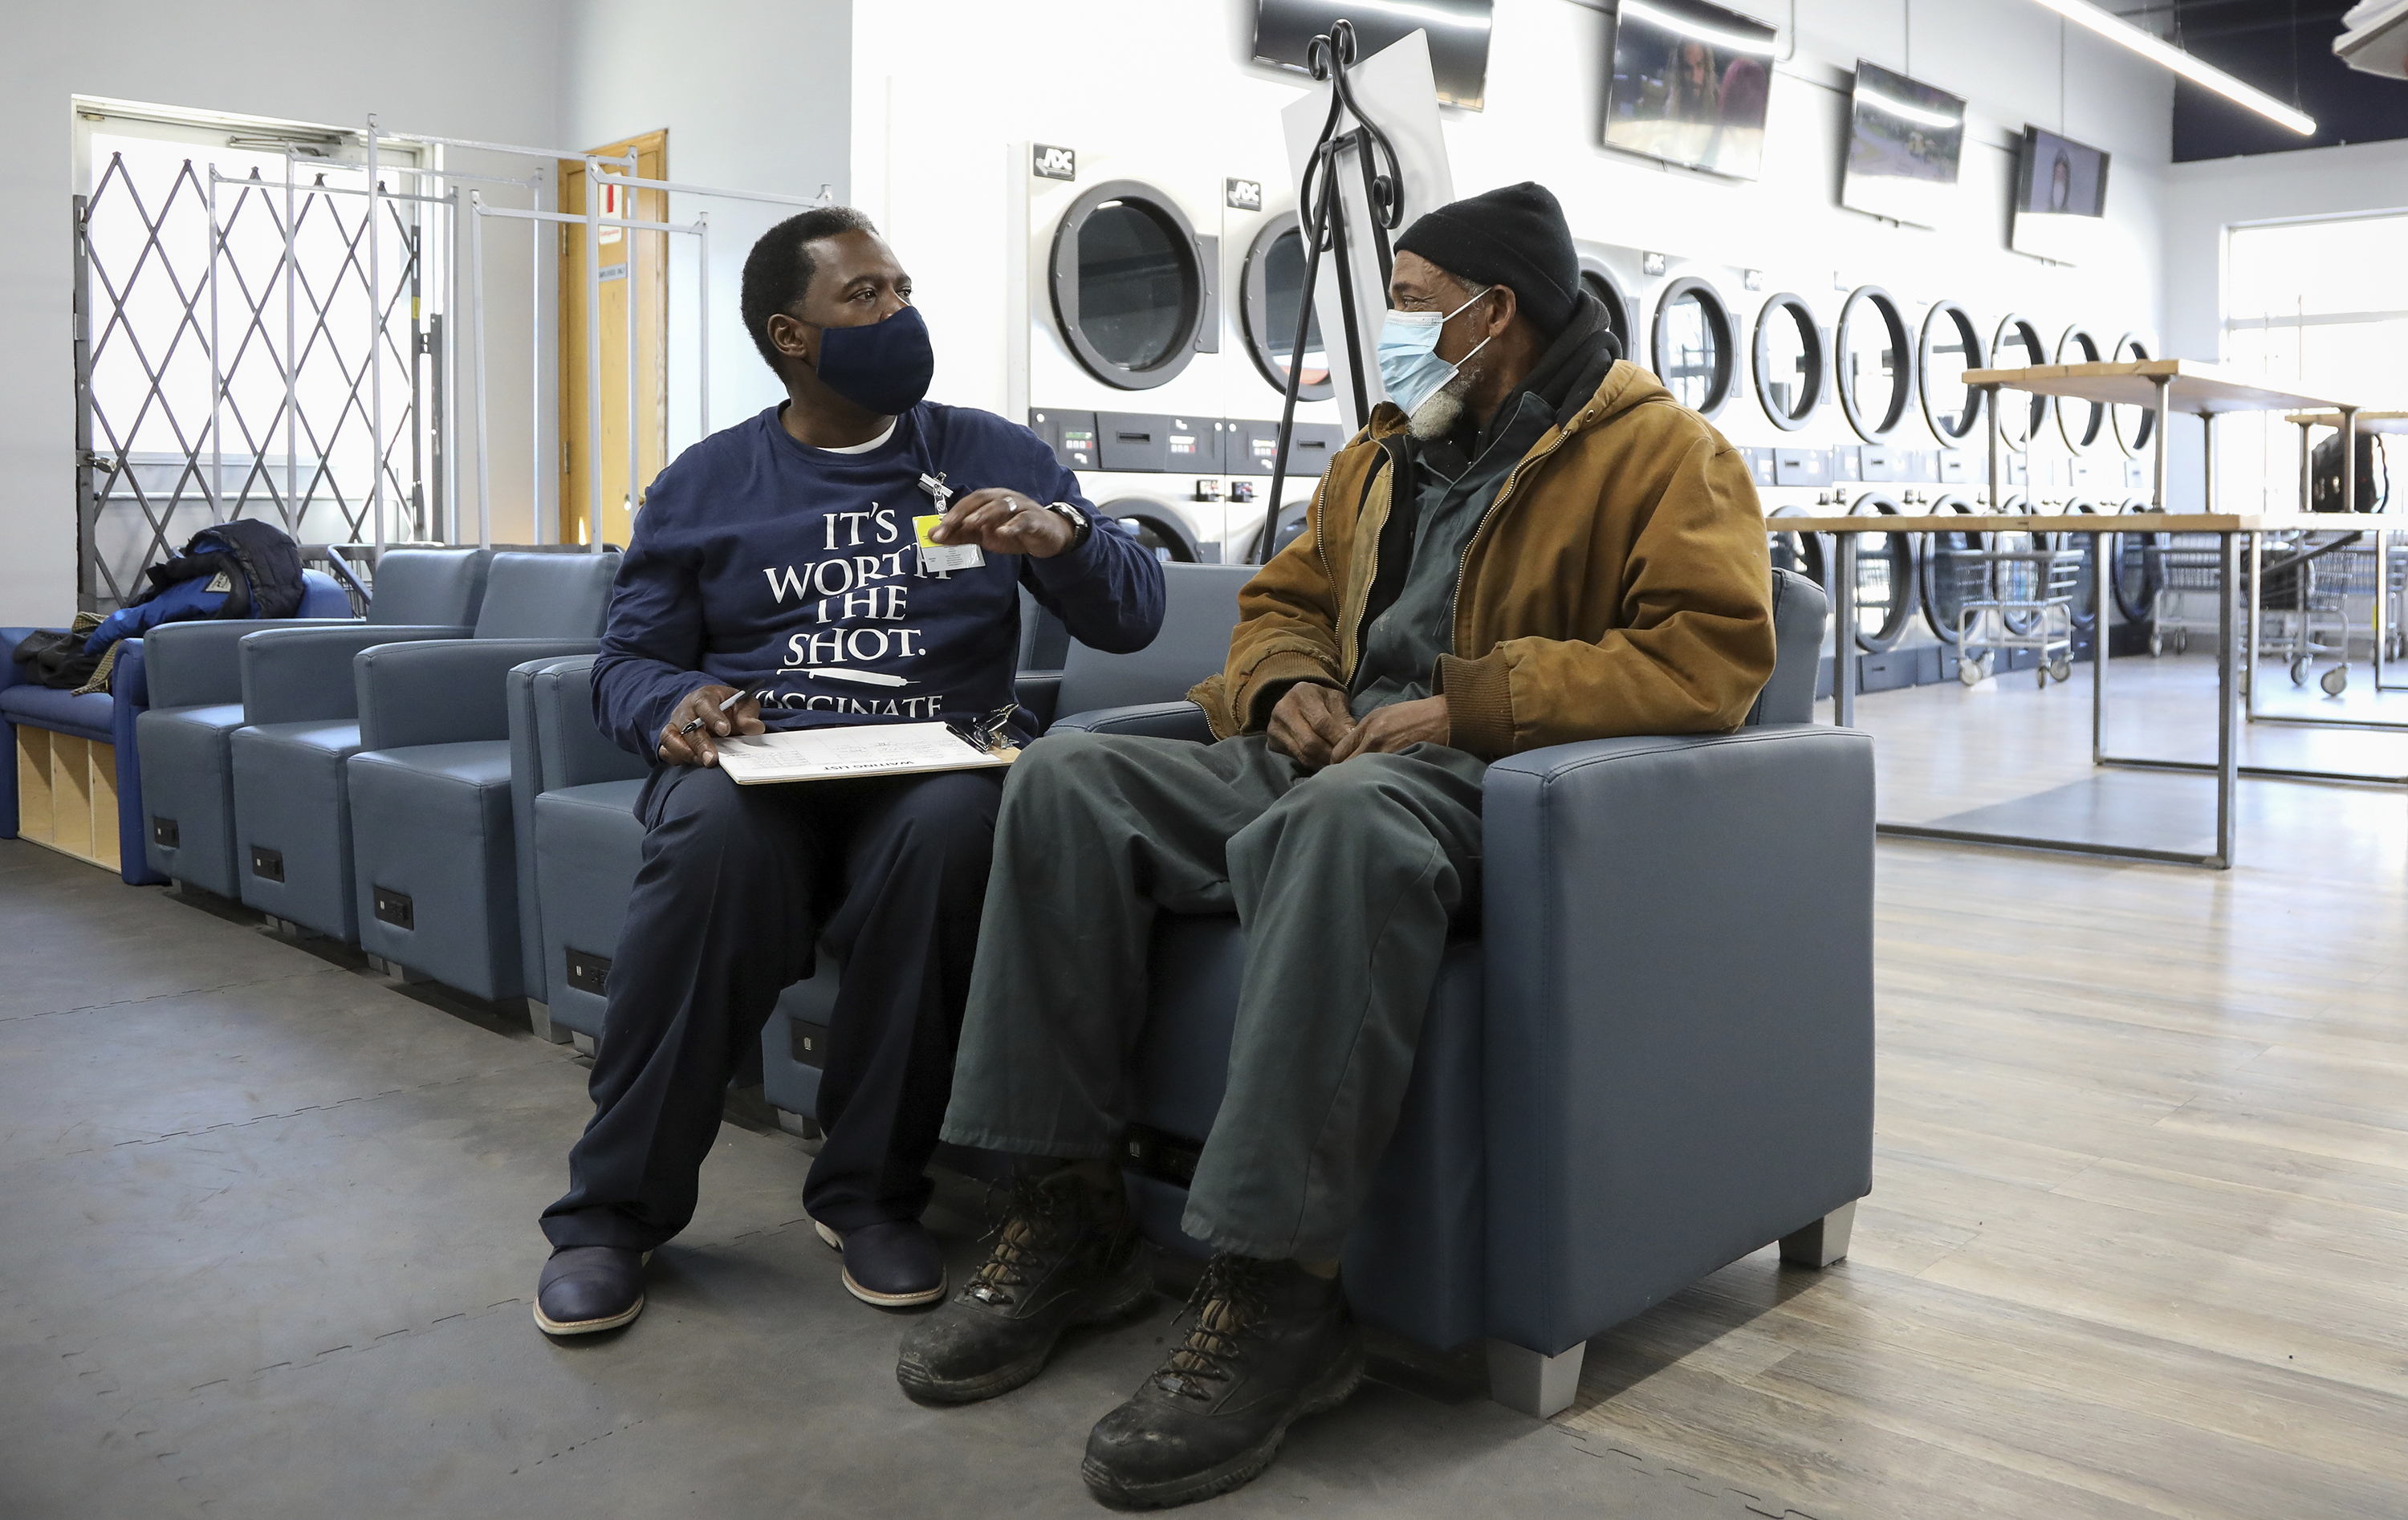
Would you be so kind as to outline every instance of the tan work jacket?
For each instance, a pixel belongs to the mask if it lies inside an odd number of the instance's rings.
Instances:
[[[1540,438],[1509,474],[1473,532],[1457,577],[1452,653],[1440,655],[1431,688],[1446,699],[1454,746],[1488,758],[1598,737],[1724,731],[1741,724],[1775,661],[1766,528],[1750,473],[1740,453],[1698,414],[1677,404],[1651,373],[1617,361],[1579,411]],[[1191,691],[1221,738],[1262,729],[1280,693],[1300,680],[1345,687],[1354,677],[1395,473],[1382,442],[1404,430],[1403,415],[1383,402],[1367,429],[1331,462],[1312,501],[1306,531],[1262,567],[1242,591],[1226,668]]]

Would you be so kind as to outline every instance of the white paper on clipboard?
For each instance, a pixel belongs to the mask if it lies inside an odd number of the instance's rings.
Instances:
[[[956,731],[943,722],[823,727],[716,739],[720,767],[738,784],[765,784],[853,777],[907,774],[1008,766],[1019,754],[1016,747],[982,752],[962,738]]]

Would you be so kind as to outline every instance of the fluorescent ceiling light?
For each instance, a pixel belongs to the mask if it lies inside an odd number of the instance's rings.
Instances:
[[[1379,13],[1430,25],[1487,32],[1493,25],[1488,14],[1469,15],[1444,10],[1435,6],[1412,3],[1412,0],[1351,0],[1350,8]]]
[[[2083,0],[2036,0],[2043,7],[2268,118],[2301,135],[2312,136],[2318,130],[2315,120],[2142,29]]]
[[[1656,8],[1639,0],[1622,0],[1618,15],[1633,17],[1672,33],[1742,53],[1769,58],[1774,55],[1775,50],[1770,44],[1751,36],[1725,30],[1693,21],[1684,16]]]
[[[1854,97],[1856,101],[1903,121],[1944,130],[1960,128],[1963,124],[1962,115],[1951,115],[1918,105],[1908,103],[1859,82],[1855,89]]]

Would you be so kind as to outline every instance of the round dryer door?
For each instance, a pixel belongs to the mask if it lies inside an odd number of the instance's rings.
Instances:
[[[2110,584],[2118,611],[2127,623],[2138,624],[2154,623],[2157,597],[2163,587],[2163,556],[2169,536],[2157,532],[2115,535],[2111,554],[2113,576]],[[2148,502],[2137,500],[2126,503],[2119,514],[2139,514],[2150,512]],[[2152,653],[2158,652],[2152,629]]]
[[[1781,293],[1767,300],[1757,319],[1753,346],[1753,373],[1756,394],[1769,420],[1785,431],[1804,427],[1823,400],[1828,366],[1824,337],[1808,304],[1795,293]]]
[[[2059,552],[2071,552],[2078,555],[2078,569],[2070,614],[2074,629],[2086,632],[2096,627],[2097,570],[2100,536],[2094,534],[2062,533],[2039,536],[2042,544]],[[2085,497],[2075,497],[2065,504],[2064,512],[2069,515],[2097,515],[2100,509],[2096,502]]]
[[[1931,306],[1922,327],[1917,361],[1918,389],[1927,423],[1942,446],[1963,444],[1980,421],[1984,394],[1963,383],[1963,373],[1985,366],[1982,341],[1970,315],[1955,302],[1940,301]]]
[[[1834,344],[1836,387],[1844,415],[1853,429],[1868,443],[1886,441],[1906,416],[1914,398],[1915,355],[1912,335],[1898,301],[1881,287],[1864,286],[1852,293],[1843,304]]]
[[[1125,390],[1149,390],[1171,380],[1189,365],[1207,309],[1206,280],[1194,227],[1169,195],[1139,180],[1113,180],[1097,185],[1075,200],[1056,229],[1051,257],[1051,294],[1059,329],[1081,364],[1103,382]]]
[[[1677,401],[1709,419],[1718,413],[1730,396],[1738,366],[1732,316],[1712,285],[1702,279],[1684,278],[1668,284],[1657,302],[1652,335],[1653,356],[1657,377]]]
[[[1581,282],[1584,290],[1598,299],[1603,308],[1607,328],[1616,339],[1620,358],[1636,362],[1639,356],[1635,344],[1629,303],[1620,282],[1610,268],[1596,259],[1584,257],[1581,262]]]
[[[1309,524],[1309,504],[1296,503],[1283,508],[1281,513],[1270,551],[1275,555],[1303,535]]]
[[[2030,604],[2040,571],[2028,561],[2005,561],[1990,565],[1981,598]],[[2000,531],[1991,536],[1991,547],[2000,552],[2028,553],[2042,547],[2048,535],[2016,531]],[[1997,625],[2018,637],[2030,633],[2041,623],[2041,614],[2026,606],[2022,610],[1995,610]],[[1993,514],[2010,516],[2049,515],[2042,505],[2019,494],[2008,495],[2003,503],[1990,509]]]
[[[2100,403],[2060,395],[2055,402],[2058,431],[2069,449],[2077,453],[2085,452],[2098,441],[2106,421],[2107,407]],[[2085,329],[2071,326],[2060,338],[2054,362],[2059,366],[2096,364],[2105,359],[2096,339]]]
[[[2046,347],[2034,323],[2012,312],[2000,320],[1991,343],[1991,365],[2002,369],[2036,367],[2049,364]],[[2000,440],[2010,450],[2023,451],[2047,417],[2050,397],[2040,394],[2001,391],[1995,396]]]
[[[1768,543],[1772,565],[1802,575],[1828,592],[1828,588],[1824,536],[1817,534],[1805,534],[1768,527]],[[1795,506],[1784,506],[1770,512],[1768,520],[1808,515],[1804,509]]]
[[[1970,580],[1975,601],[1980,599],[1985,588],[1981,563],[1970,558],[1985,551],[1985,540],[1978,531],[1947,531],[1930,535],[1919,569],[1920,602],[1927,625],[1942,643],[1952,647],[1958,641],[1962,610]],[[1951,494],[1930,504],[1930,516],[1977,515],[1977,508],[1966,497]]]
[[[1140,496],[1119,498],[1099,505],[1101,513],[1118,519],[1157,560],[1178,563],[1197,563],[1200,557],[1197,542],[1177,512],[1155,499]]]
[[[2157,418],[2154,409],[2145,407],[2118,406],[2111,409],[2111,425],[2117,443],[2128,456],[2141,457],[2153,442]],[[2118,339],[2112,352],[2112,363],[2144,362],[2153,357],[2149,345],[2138,334],[2127,333]]]
[[[1856,642],[1860,649],[1876,653],[1897,645],[1915,609],[1919,579],[1914,534],[1864,535],[1857,556]],[[1849,508],[1849,515],[1899,515],[1901,509],[1897,500],[1881,492],[1867,492]]]
[[[1288,384],[1290,355],[1296,347],[1297,318],[1305,316],[1304,362],[1297,391],[1300,400],[1325,400],[1334,394],[1329,364],[1315,314],[1303,313],[1302,299],[1307,262],[1297,217],[1292,212],[1274,217],[1264,225],[1250,247],[1243,265],[1240,316],[1251,359],[1268,382],[1283,394]]]

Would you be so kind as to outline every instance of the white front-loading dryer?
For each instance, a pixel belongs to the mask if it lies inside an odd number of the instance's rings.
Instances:
[[[1194,502],[1197,480],[1218,480],[1222,473],[1225,338],[1219,181],[1211,165],[1167,151],[1140,155],[1032,143],[1027,160],[1026,394],[1030,423],[1080,476],[1090,500],[1130,524],[1158,552],[1176,561],[1213,558],[1226,533],[1222,502]]]
[[[1247,558],[1260,525],[1282,398],[1263,372],[1294,340],[1272,336],[1282,314],[1292,323],[1301,266],[1301,240],[1281,241],[1277,225],[1293,197],[1268,165],[1219,164],[1176,144],[1137,151],[1030,144],[1025,160],[1027,240],[1025,323],[1028,421],[1080,476],[1086,494],[1168,559],[1235,562]],[[1290,499],[1301,499],[1340,443],[1333,402],[1303,402],[1288,470]]]
[[[1226,323],[1219,176],[1213,165],[1168,151],[1137,154],[1033,143],[1027,160],[1026,394],[1030,423],[1079,475],[1091,501],[1129,523],[1156,552],[1172,560],[1218,559],[1227,534],[1225,501],[1195,499],[1224,480]]]
[[[1228,512],[1234,558],[1258,548],[1263,511],[1268,509],[1292,353],[1302,352],[1294,427],[1281,487],[1280,528],[1273,529],[1273,550],[1301,529],[1303,514],[1319,477],[1346,439],[1333,381],[1332,358],[1314,312],[1307,309],[1303,297],[1306,266],[1305,243],[1295,208],[1295,186],[1283,180],[1258,180],[1232,175],[1224,179],[1223,257],[1230,355],[1224,366]],[[1297,344],[1299,317],[1305,329],[1301,351]]]

